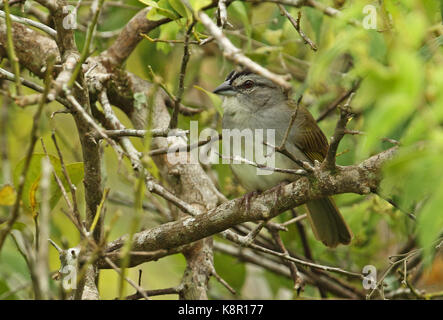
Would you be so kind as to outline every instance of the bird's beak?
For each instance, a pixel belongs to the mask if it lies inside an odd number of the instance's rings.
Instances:
[[[225,82],[223,83],[213,90],[213,93],[220,95],[227,96],[232,96],[236,94],[236,92],[233,86],[232,86],[227,82]]]

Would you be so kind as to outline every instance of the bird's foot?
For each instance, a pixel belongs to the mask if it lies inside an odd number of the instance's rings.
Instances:
[[[291,182],[287,181],[282,181],[270,189],[268,190],[271,191],[276,191],[275,194],[274,202],[274,206],[272,207],[275,207],[277,203],[278,199],[279,199],[282,192],[283,187]],[[274,216],[274,213],[272,208],[270,214],[271,212],[271,216]]]
[[[245,194],[242,198],[242,203],[244,203],[246,210],[246,212],[249,212],[250,210],[250,206],[251,200],[255,197],[261,193],[258,191],[253,191]]]

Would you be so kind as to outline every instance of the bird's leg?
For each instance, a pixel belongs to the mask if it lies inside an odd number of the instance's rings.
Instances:
[[[290,182],[285,180],[283,181],[282,181],[275,186],[270,189],[270,191],[276,190],[275,197],[274,206],[272,207],[276,207],[277,202],[279,197],[282,192],[282,188],[286,185],[290,183]]]
[[[249,192],[245,194],[242,198],[241,202],[243,203],[244,202],[247,214],[250,210],[250,203],[252,199],[261,193],[261,192],[256,190],[256,191]]]

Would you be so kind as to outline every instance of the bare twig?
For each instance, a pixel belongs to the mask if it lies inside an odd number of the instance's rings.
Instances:
[[[325,119],[332,111],[336,109],[338,105],[339,105],[353,93],[357,91],[361,82],[362,81],[357,81],[352,87],[352,88],[346,91],[342,94],[335,100],[319,115],[317,119],[316,118],[317,123]]]
[[[282,14],[282,15],[286,16],[299,34],[300,36],[303,40],[305,44],[308,44],[313,51],[317,51],[318,49],[314,42],[308,37],[306,35],[301,29],[300,25],[301,15],[301,11],[298,12],[298,16],[296,21],[284,7],[283,5],[279,4],[278,5],[278,6]]]
[[[163,295],[180,294],[181,290],[182,290],[181,287],[173,287],[169,288],[159,289],[149,290],[145,290],[143,293],[149,297],[154,296]],[[126,297],[125,296],[125,300],[137,300],[143,298],[142,293],[138,292],[134,294]]]
[[[216,141],[222,138],[222,134],[218,134],[220,135],[216,137],[211,136],[204,140],[201,140],[195,143],[186,145],[187,146],[180,146],[176,148],[171,147],[167,147],[158,149],[151,150],[148,154],[150,156],[154,156],[171,153],[182,152],[189,152],[197,148]]]
[[[22,17],[20,17],[10,14],[10,17],[11,21],[20,23],[37,28],[43,31],[55,39],[57,35],[57,32],[53,29],[42,23],[38,22],[37,21]],[[6,13],[2,11],[0,11],[0,18],[6,18]]]
[[[226,289],[234,295],[236,295],[236,291],[228,284],[226,280],[225,280],[219,275],[218,274],[214,269],[212,273],[212,277],[213,275],[219,283],[223,285]]]
[[[214,153],[218,154],[220,158],[227,160],[229,160],[243,163],[248,164],[257,168],[264,170],[283,173],[291,174],[301,176],[305,175],[308,173],[303,169],[290,169],[271,167],[254,162],[244,158],[237,155],[233,156],[229,156],[223,155],[217,152]]]
[[[187,65],[190,57],[189,48],[189,41],[190,35],[197,21],[194,19],[188,28],[185,35],[184,46],[184,51],[181,66],[179,77],[179,82],[178,91],[176,97],[174,101],[174,108],[172,116],[169,124],[169,128],[173,129],[177,127],[180,103],[182,99],[184,91],[184,82],[186,71]]]
[[[294,262],[290,261],[286,264],[288,264],[294,284],[294,288],[298,294],[301,289],[303,285],[303,284],[300,277],[299,276],[297,268]],[[288,256],[289,256],[288,250],[286,248],[280,236],[278,231],[271,231],[271,234],[275,242],[282,253]],[[285,262],[286,262],[284,258],[281,259]]]
[[[351,93],[345,105],[340,110],[340,117],[338,121],[336,126],[335,131],[331,139],[328,151],[322,165],[324,169],[330,170],[334,170],[336,167],[336,159],[337,151],[340,141],[344,137],[347,123],[351,117],[350,107],[350,103],[353,97],[354,93]]]
[[[236,257],[241,260],[248,263],[254,264],[272,272],[290,279],[292,279],[290,272],[287,266],[274,259],[272,259],[268,256],[260,255],[249,249],[236,247],[226,243],[215,241],[214,244],[214,249],[222,253]],[[321,286],[339,297],[355,299],[365,297],[361,294],[356,294],[347,288],[338,285],[323,275],[316,275],[306,269],[300,269],[302,281],[314,285]]]
[[[235,238],[239,241],[237,243],[241,245],[242,246],[247,247],[251,244],[252,244],[255,239],[263,228],[266,225],[267,221],[261,221],[252,231],[245,236],[238,236]],[[224,236],[228,237],[232,236],[230,230],[225,230],[227,231],[222,232],[222,236]]]
[[[307,214],[303,214],[299,216],[297,216],[281,224],[284,226],[287,226],[291,224],[295,223],[304,219],[307,217]]]
[[[144,299],[149,300],[149,298],[146,292],[133,281],[130,279],[126,277],[125,276],[125,280],[133,287],[134,287],[137,291]],[[105,261],[119,274],[122,275],[122,271],[107,257],[104,257]]]
[[[58,176],[55,169],[52,165],[51,162],[49,162],[52,169],[52,172],[56,182],[68,206],[70,212],[66,212],[62,210],[71,221],[76,226],[80,233],[82,237],[86,237],[86,231],[84,228],[79,214],[74,212],[74,209],[72,204],[68,196],[63,184],[61,180]],[[46,147],[42,138],[41,137],[41,142],[43,150],[46,156],[47,160],[50,161],[49,155],[46,149]]]
[[[74,184],[72,182],[66,168],[64,161],[63,155],[58,145],[57,140],[55,135],[55,131],[53,131],[51,135],[51,137],[56,148],[59,158],[63,172],[65,178],[68,184],[70,191],[72,199],[72,211],[79,225],[82,225],[81,220],[82,222],[81,217],[78,208],[76,193],[76,188]]]
[[[363,276],[359,273],[357,273],[341,269],[341,268],[322,265],[298,259],[291,256],[287,253],[282,253],[262,247],[253,243],[250,243],[246,246],[255,250],[282,258],[290,262],[293,262],[302,266],[306,266],[325,271],[333,272],[343,274],[354,277],[358,278],[363,279]],[[243,246],[244,242],[239,235],[237,235],[233,232],[227,232],[230,230],[226,230],[220,234],[227,239]]]
[[[25,86],[38,92],[42,93],[44,92],[44,88],[33,82],[28,80],[21,77],[20,78],[20,82]],[[6,80],[15,82],[16,78],[15,75],[4,69],[0,68],[0,79],[6,79]],[[57,95],[56,100],[62,104],[68,107],[70,106],[70,103],[65,99]],[[48,97],[47,102],[51,101]],[[41,99],[41,94],[40,97]]]
[[[147,133],[153,137],[159,137],[178,136],[176,137],[182,136],[186,136],[189,130],[175,129],[171,129],[168,128],[164,129],[154,129],[150,131],[145,130],[129,129],[104,130],[104,132],[107,136],[111,138],[130,137],[139,137],[144,138]],[[102,138],[97,134],[93,137],[96,139]]]
[[[91,6],[92,20],[88,27],[85,41],[84,46],[82,50],[81,55],[76,65],[68,82],[67,81],[68,88],[72,88],[82,67],[83,62],[85,61],[89,54],[89,50],[92,39],[94,32],[102,6],[103,6],[104,0],[95,0]]]

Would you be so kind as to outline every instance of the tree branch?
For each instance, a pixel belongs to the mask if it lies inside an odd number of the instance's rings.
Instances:
[[[161,249],[167,249],[193,242],[225,230],[243,222],[269,219],[289,209],[313,200],[342,193],[348,193],[367,194],[377,187],[380,179],[379,172],[383,164],[393,156],[398,147],[393,147],[370,158],[357,165],[343,167],[337,165],[336,172],[333,176],[317,167],[314,172],[314,176],[310,178],[304,177],[278,189],[268,190],[256,196],[247,209],[241,198],[236,199],[226,202],[202,215],[186,218],[172,222],[135,234],[133,240],[133,250],[151,251]],[[122,237],[108,244],[106,252],[111,252],[122,247],[127,238]]]

